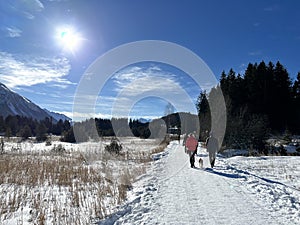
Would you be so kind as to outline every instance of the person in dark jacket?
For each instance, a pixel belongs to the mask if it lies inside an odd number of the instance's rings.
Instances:
[[[214,136],[212,132],[211,132],[209,137],[207,138],[206,143],[207,150],[209,153],[209,159],[211,166],[211,168],[213,168],[215,164],[216,154],[219,148],[218,141]]]
[[[190,157],[190,160],[191,168],[195,168],[195,156],[197,152],[197,148],[192,154]]]

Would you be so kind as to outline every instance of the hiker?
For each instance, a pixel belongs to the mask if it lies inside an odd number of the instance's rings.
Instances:
[[[209,153],[209,159],[211,166],[211,168],[213,168],[215,163],[216,155],[217,152],[219,147],[218,142],[218,141],[215,136],[214,138],[213,132],[211,132],[209,137],[207,138],[206,143],[207,150]]]
[[[190,160],[191,168],[195,168],[195,156],[197,152],[197,148],[192,154],[190,157]]]
[[[191,158],[193,152],[196,151],[197,151],[198,143],[198,141],[193,134],[189,134],[189,136],[186,141],[186,148],[187,152]]]
[[[190,158],[190,162],[191,168],[195,168],[195,155],[197,154],[198,142],[198,141],[193,134],[189,134],[189,135],[186,141],[186,148]]]

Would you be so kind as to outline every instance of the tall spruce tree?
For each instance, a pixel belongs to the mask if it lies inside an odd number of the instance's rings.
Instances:
[[[281,62],[277,62],[275,67],[274,70],[274,84],[273,101],[273,105],[272,109],[274,109],[272,112],[271,116],[270,121],[272,128],[281,132],[284,132],[288,125],[288,119],[290,110],[291,100],[291,81],[289,75],[287,71],[280,63]]]
[[[200,132],[199,136],[200,140],[204,141],[206,139],[211,128],[211,114],[209,104],[207,97],[206,91],[202,91],[199,96],[197,100],[196,107],[197,107],[199,120],[200,126]]]
[[[297,75],[297,79],[294,82],[292,89],[292,101],[291,116],[289,122],[289,127],[290,127],[292,132],[299,134],[300,132],[300,71]]]

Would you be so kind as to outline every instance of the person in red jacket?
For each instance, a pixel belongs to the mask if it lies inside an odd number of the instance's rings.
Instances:
[[[198,141],[193,134],[190,134],[186,141],[186,145],[187,151],[190,157],[190,163],[192,168],[196,167],[194,166],[195,160],[195,156],[197,152],[198,145]]]

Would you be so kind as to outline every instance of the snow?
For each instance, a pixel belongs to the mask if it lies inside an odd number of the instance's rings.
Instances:
[[[136,183],[126,204],[117,208],[114,214],[98,223],[99,225],[106,224],[228,224],[300,224],[300,218],[300,178],[300,170],[299,166],[300,158],[294,157],[237,157],[229,158],[218,157],[214,169],[209,168],[206,150],[199,146],[197,158],[204,158],[204,169],[198,168],[194,169],[190,168],[187,156],[184,152],[183,147],[176,142],[172,142],[164,153],[160,155],[146,175],[142,176]]]
[[[0,83],[0,88],[1,86],[4,90],[9,91],[10,91],[4,84]]]
[[[23,101],[27,101],[26,102],[31,104],[32,102],[28,99],[22,96],[21,97],[25,100]]]
[[[102,154],[105,144],[109,143],[111,139],[104,139],[101,144],[94,142],[76,144],[64,143],[52,140],[52,146],[45,146],[45,143],[33,143],[29,141],[20,143],[12,142],[5,142],[5,153],[0,165],[9,157],[21,162],[23,158],[27,161],[38,159],[40,165],[50,165],[42,162],[59,162],[62,168],[69,165],[75,173],[80,171],[90,178],[83,182],[84,177],[79,175],[72,178],[70,185],[60,185],[50,176],[44,182],[30,185],[26,184],[28,173],[15,183],[6,182],[17,171],[10,171],[0,185],[0,214],[1,224],[37,224],[44,219],[45,224],[134,224],[233,224],[281,224],[285,225],[300,224],[300,157],[294,156],[264,156],[256,157],[234,156],[237,151],[231,150],[226,151],[233,157],[226,158],[222,155],[218,155],[215,168],[211,169],[209,165],[207,150],[199,145],[195,166],[199,167],[197,160],[201,157],[204,161],[203,168],[190,168],[188,155],[184,151],[184,147],[176,141],[172,141],[163,152],[152,154],[152,162],[141,162],[138,158],[152,151],[158,144],[153,140],[143,140],[135,138],[123,138],[122,143],[126,160],[114,159],[104,159]],[[115,178],[127,170],[131,173],[141,174],[129,189],[126,201],[121,203],[117,200],[120,193]],[[61,155],[53,153],[53,147],[60,145],[67,151]],[[52,171],[51,167],[42,169],[36,173],[43,175],[42,171]],[[102,221],[100,215],[106,216]],[[104,189],[107,193],[103,194]]]

